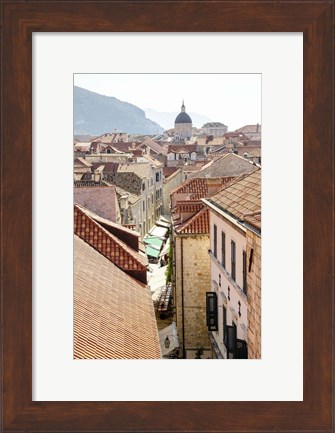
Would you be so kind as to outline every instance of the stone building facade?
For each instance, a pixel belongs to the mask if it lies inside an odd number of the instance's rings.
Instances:
[[[211,261],[211,283],[206,294],[207,316],[207,324],[215,358],[231,359],[260,358],[261,312],[260,306],[261,298],[260,214],[261,210],[261,169],[253,173],[239,177],[210,198],[203,200],[210,212],[210,247],[209,254]],[[250,351],[249,342],[252,346]]]
[[[249,256],[249,266],[247,279],[248,291],[248,345],[249,357],[253,359],[261,359],[261,243],[260,220],[260,213],[251,217],[246,218],[247,225],[246,238],[247,249],[252,257]]]
[[[170,192],[182,184],[182,183],[185,179],[185,176],[182,168],[180,168],[177,170],[168,177],[163,181],[163,214],[168,215],[171,213],[170,206]]]
[[[214,137],[219,137],[224,135],[228,131],[228,127],[225,125],[219,122],[210,122],[205,124],[204,124],[201,129],[201,133],[207,135],[211,135]]]
[[[198,357],[205,358],[211,357],[211,348],[206,325],[206,308],[205,301],[206,291],[210,283],[210,268],[209,257],[207,252],[209,247],[209,235],[205,233],[195,233],[198,231],[206,231],[190,227],[188,230],[185,226],[175,233],[174,241],[175,243],[175,268],[174,272],[175,278],[175,307],[180,351],[183,358],[193,359]],[[204,217],[203,214],[199,217]],[[189,230],[190,233],[185,232]]]

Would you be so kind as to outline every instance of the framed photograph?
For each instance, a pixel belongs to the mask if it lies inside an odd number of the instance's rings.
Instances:
[[[2,3],[1,152],[2,244],[1,333],[2,398],[1,431],[119,431],[220,431],[224,432],[243,431],[333,431],[333,327],[334,229],[333,225],[334,141],[334,62],[333,1],[289,3],[224,1],[178,2],[90,2],[78,1],[18,2],[9,0]],[[66,125],[59,113],[63,111],[72,124],[72,73],[103,71],[104,58],[120,62],[119,72],[155,72],[170,71],[196,73],[218,71],[215,62],[231,62],[233,48],[221,51],[223,38],[239,38],[238,52],[247,59],[266,57],[266,61],[285,65],[285,72],[270,87],[277,88],[271,103],[280,105],[277,115],[283,115],[278,145],[265,153],[265,160],[275,161],[278,181],[271,183],[273,209],[266,214],[278,227],[274,250],[280,251],[270,257],[275,278],[271,299],[279,310],[265,308],[262,328],[273,341],[262,346],[262,360],[252,360],[251,370],[245,368],[245,361],[185,360],[175,362],[161,361],[114,362],[113,366],[104,360],[76,360],[69,370],[58,350],[62,347],[72,356],[73,344],[63,332],[72,316],[71,285],[73,272],[71,248],[67,248],[58,234],[61,225],[66,236],[73,237],[73,227],[63,223],[68,217],[61,206],[73,193],[68,190],[67,175],[73,171],[73,165],[58,148],[57,143],[67,139]],[[280,201],[274,198],[278,185],[298,192],[303,180],[303,208],[297,211],[292,204],[292,195],[279,193]],[[291,93],[303,99],[303,111],[291,104],[285,108],[281,94]],[[37,124],[36,106],[42,107],[48,128],[43,136]],[[303,257],[292,265],[289,254],[301,243],[303,234]],[[271,311],[280,333],[269,335],[267,324]],[[72,57],[82,57],[81,70],[66,69]],[[303,152],[294,128],[294,123],[301,124],[303,116]],[[262,129],[271,131],[271,118],[262,112]],[[262,99],[267,102],[269,83],[264,73]],[[57,80],[56,66],[71,78],[65,81]],[[278,355],[279,360],[274,369],[267,370],[267,362]],[[289,47],[294,45],[303,49],[295,58]],[[279,33],[286,39],[287,46],[276,44]],[[92,62],[94,49],[98,52],[101,65]],[[284,233],[280,221],[290,222],[291,228]],[[303,274],[303,304],[298,276]],[[300,388],[289,397],[293,381]],[[148,43],[155,33],[159,46]],[[262,49],[257,41],[263,37],[268,40]],[[39,245],[35,238],[36,232],[44,239]],[[43,208],[35,210],[36,196]],[[142,60],[154,59],[138,68]],[[65,103],[58,94],[67,94]],[[54,185],[62,194],[54,195]],[[238,63],[235,72],[243,72]],[[37,142],[46,147],[36,149]],[[200,42],[205,36],[207,45]],[[41,267],[46,270],[41,278]]]

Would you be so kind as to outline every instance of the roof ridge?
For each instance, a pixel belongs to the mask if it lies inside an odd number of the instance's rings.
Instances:
[[[206,213],[209,216],[207,207],[204,207],[204,208],[200,210],[197,212],[186,221],[185,221],[175,230],[179,233],[181,233],[188,227],[200,218],[201,218],[202,215]]]
[[[130,267],[126,269],[127,270],[147,270],[147,264],[145,258],[141,256],[138,251],[134,250],[116,236],[111,233],[107,230],[97,221],[87,213],[83,210],[86,208],[80,208],[76,203],[74,206],[76,213],[76,209],[96,226],[96,227],[121,248],[122,248],[126,255],[130,257],[137,262],[138,266],[133,269]],[[114,257],[113,259],[111,254],[107,255],[108,251],[105,252],[98,248],[98,246],[92,245],[90,241],[85,237],[82,236],[79,229],[76,233],[76,223],[74,226],[75,233],[86,242],[88,243],[95,249],[123,270],[125,270],[121,265],[120,267],[120,259],[119,261]],[[124,228],[121,226],[122,230]]]

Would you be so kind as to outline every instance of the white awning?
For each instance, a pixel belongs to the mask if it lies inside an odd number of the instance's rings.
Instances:
[[[167,241],[162,250],[160,254],[161,257],[164,256],[164,255],[169,253],[170,243],[170,239],[167,239]]]
[[[168,230],[167,228],[163,227],[154,226],[151,230],[150,233],[151,236],[153,236],[161,238],[165,238]]]
[[[148,285],[150,289],[152,296],[153,301],[157,301],[158,300],[162,290],[162,288],[166,286],[166,276],[167,266],[164,266],[159,268],[154,270],[154,271],[151,275],[148,280]]]

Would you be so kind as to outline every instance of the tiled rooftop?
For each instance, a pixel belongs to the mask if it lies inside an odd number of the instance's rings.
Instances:
[[[135,277],[141,282],[146,283],[146,279],[147,261],[146,256],[138,252],[138,237],[136,233],[119,225],[118,231],[111,225],[106,224],[102,219],[93,219],[91,213],[81,207],[74,205],[74,233],[77,235],[124,271]],[[128,230],[129,243],[125,242]],[[137,246],[137,249],[132,248],[130,245]],[[121,241],[120,235],[124,239]]]
[[[92,165],[92,169],[93,171],[97,169],[102,166],[103,167],[102,171],[105,172],[112,173],[116,173],[118,168],[119,163],[109,162],[93,162]]]
[[[165,180],[168,178],[178,170],[181,168],[177,167],[164,167],[163,169],[163,173]]]
[[[255,228],[259,231],[261,230],[261,212],[255,212],[257,213],[249,214],[245,214],[244,217],[244,221],[249,225]]]
[[[211,177],[234,176],[238,176],[244,173],[251,173],[259,168],[253,164],[242,157],[237,155],[233,153],[229,153],[215,159],[211,161],[202,167],[201,170],[189,175],[189,179],[197,177],[199,178],[206,177]]]
[[[251,174],[242,176],[238,179],[230,184],[208,199],[208,201],[218,208],[227,212],[240,220],[244,220],[244,215],[261,211],[261,170],[259,169]]]
[[[119,172],[132,172],[136,174],[138,176],[143,179],[149,178],[150,176],[150,172],[151,168],[149,163],[143,163],[145,162],[141,163],[123,163],[119,164],[118,171]]]
[[[171,191],[170,195],[181,194],[187,194],[190,200],[196,200],[210,196],[222,186],[233,179],[232,177],[222,177],[218,178],[196,178],[188,180],[178,187]]]
[[[176,232],[180,234],[209,234],[209,213],[208,208],[201,210],[194,215],[185,222],[181,224],[176,228]]]
[[[169,145],[168,149],[168,153],[191,153],[196,151],[196,145],[188,145],[183,144],[179,145]]]
[[[117,195],[119,196],[123,196],[127,194],[128,196],[128,200],[131,205],[132,205],[139,201],[141,198],[140,196],[129,192],[118,186],[115,186]]]
[[[257,125],[246,125],[240,128],[236,129],[235,133],[236,132],[241,132],[245,134],[250,133],[261,133],[261,125],[259,124],[255,124]]]
[[[91,184],[93,186],[87,186],[77,187],[78,183],[75,181],[74,196],[74,202],[79,204],[105,219],[115,222],[117,222],[117,217],[118,205],[117,200],[116,191],[114,186],[96,186],[93,181]]]
[[[84,166],[88,168],[93,166],[92,165],[92,164],[87,161],[83,158],[82,157],[78,157],[74,159],[74,165],[77,166]]]
[[[174,209],[175,212],[181,211],[184,212],[197,212],[203,208],[203,202],[199,201],[178,201],[178,202],[175,208]]]
[[[121,270],[117,266],[75,235],[74,240],[74,359],[154,359],[161,358],[161,353],[155,316],[154,309],[149,288],[142,285]]]
[[[155,167],[158,168],[163,167],[164,164],[152,156],[147,154],[145,154],[141,156]]]
[[[166,155],[167,151],[167,149],[163,146],[155,141],[148,137],[146,137],[144,141],[137,146],[137,148],[141,148],[146,146],[158,154],[161,154]]]

